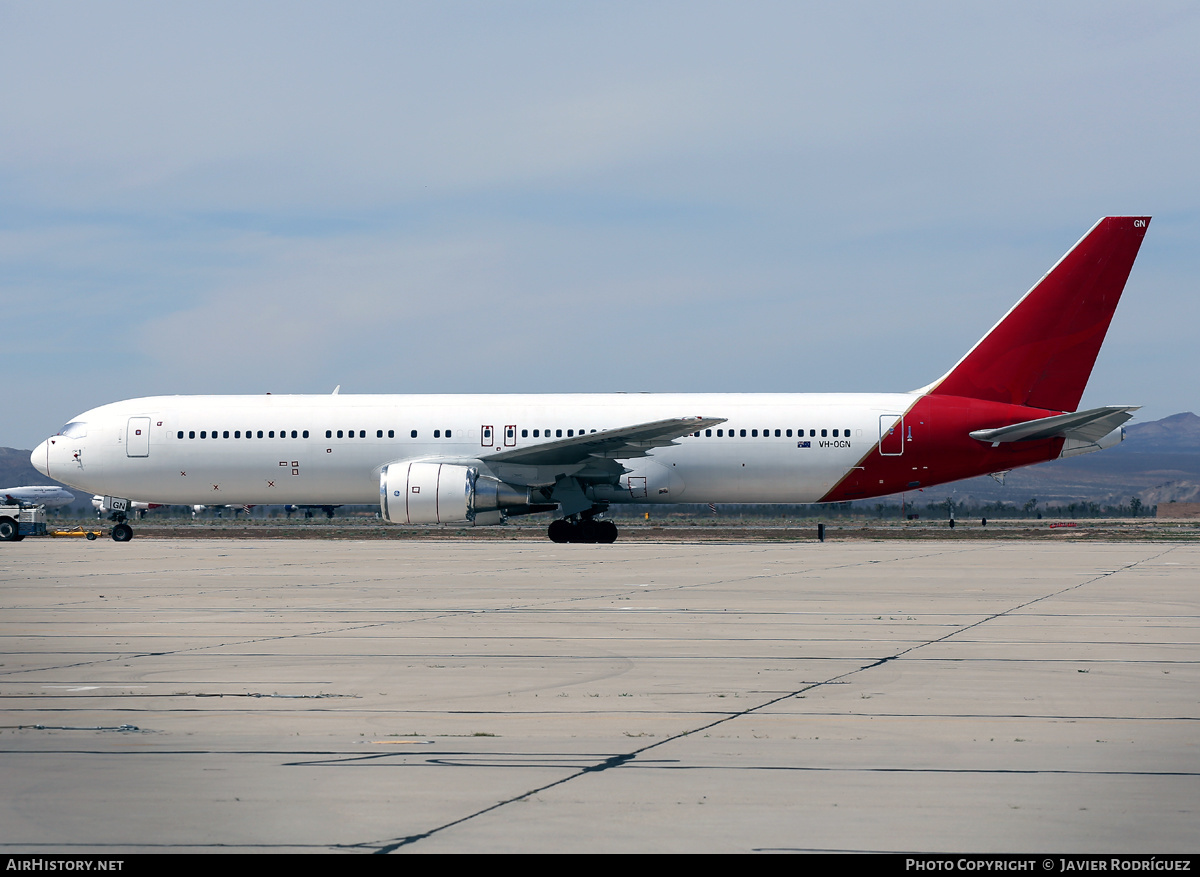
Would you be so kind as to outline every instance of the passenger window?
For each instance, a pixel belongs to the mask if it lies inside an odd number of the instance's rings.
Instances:
[[[390,440],[390,438],[394,438],[394,430],[389,429],[387,433],[387,436]]]
[[[707,437],[711,437],[712,435],[712,430],[710,429],[706,429],[705,432],[705,436]]]
[[[452,434],[451,430],[447,429],[445,434],[446,438],[451,438]]]
[[[189,431],[188,435],[189,439],[195,439],[196,436],[195,431]]]
[[[344,437],[344,431],[342,430],[338,430],[337,432],[337,436],[339,439]]]
[[[562,437],[562,430],[557,428],[556,433],[556,437]]]
[[[827,429],[822,429],[821,432],[821,437],[827,437]]]
[[[440,431],[439,429],[435,429],[433,433],[433,437],[436,438],[440,438]]]
[[[786,436],[790,438],[793,434],[792,429],[787,429],[786,432]]]
[[[412,430],[410,434],[412,439],[413,437],[414,439],[418,437],[418,433],[416,429]]]

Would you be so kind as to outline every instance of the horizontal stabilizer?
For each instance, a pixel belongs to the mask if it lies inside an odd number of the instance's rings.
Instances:
[[[1108,406],[1080,412],[1062,414],[991,429],[973,431],[968,435],[977,440],[994,444],[1009,442],[1039,440],[1060,437],[1096,442],[1129,420],[1140,406]]]

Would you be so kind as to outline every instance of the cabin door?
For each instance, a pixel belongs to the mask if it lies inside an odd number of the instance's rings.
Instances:
[[[128,457],[147,457],[149,452],[150,417],[131,417],[127,425],[126,448]]]
[[[879,417],[879,450],[881,455],[888,456],[898,456],[904,453],[904,414],[886,414]]]

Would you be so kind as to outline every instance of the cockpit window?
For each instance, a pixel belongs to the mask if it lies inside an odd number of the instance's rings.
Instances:
[[[59,432],[60,435],[71,438],[81,438],[87,436],[87,423],[82,421],[77,421],[66,424]]]

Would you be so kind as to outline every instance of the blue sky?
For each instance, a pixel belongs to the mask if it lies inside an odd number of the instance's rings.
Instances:
[[[1100,217],[1109,213],[1155,216],[1083,404],[1143,404],[1142,420],[1198,408],[1200,217],[1196,144],[1200,142],[1200,10],[1193,3],[348,3],[0,3],[0,284],[8,358],[0,446],[31,447],[78,412],[117,399],[164,393],[412,392],[701,391],[904,391],[936,379]]]

